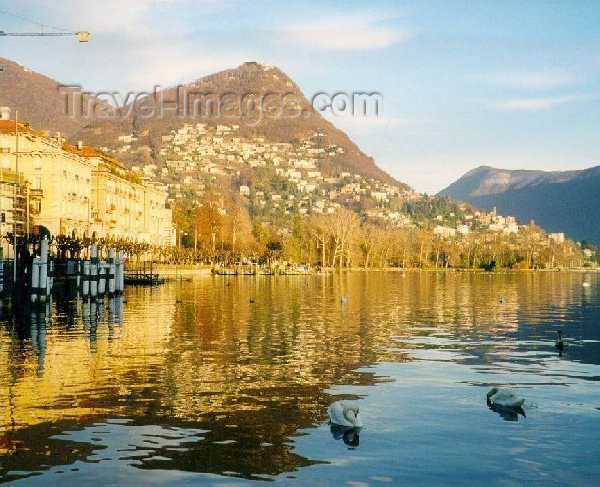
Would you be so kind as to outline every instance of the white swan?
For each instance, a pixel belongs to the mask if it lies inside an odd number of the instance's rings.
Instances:
[[[512,390],[508,389],[501,389],[493,386],[487,394],[487,400],[488,404],[498,407],[505,408],[520,408],[523,404],[525,400],[516,395]]]
[[[359,413],[359,406],[357,402],[345,400],[335,402],[329,406],[328,412],[331,423],[333,424],[350,427],[359,428],[363,427],[363,423]]]

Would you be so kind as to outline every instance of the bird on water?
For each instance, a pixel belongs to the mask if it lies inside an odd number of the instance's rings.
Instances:
[[[509,389],[505,389],[496,387],[492,387],[487,394],[487,400],[488,406],[492,406],[502,408],[521,408],[525,400],[517,395],[516,393]]]
[[[558,336],[557,340],[555,342],[555,348],[561,353],[564,351],[565,345],[563,337],[563,333],[562,329],[557,331]]]
[[[364,425],[361,417],[358,403],[356,401],[340,400],[330,405],[328,411],[330,422],[337,425],[355,428],[360,428]]]

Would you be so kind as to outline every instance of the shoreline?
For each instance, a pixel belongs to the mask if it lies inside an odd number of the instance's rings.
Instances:
[[[353,272],[387,272],[418,273],[427,272],[486,274],[493,275],[504,274],[537,273],[600,273],[600,268],[549,269],[504,269],[492,271],[488,271],[481,269],[441,268],[399,268],[395,267],[377,268],[352,267],[343,269],[329,268],[323,268],[324,273],[308,273],[299,275],[310,276],[325,275],[334,273]],[[184,265],[162,264],[153,266],[153,271],[162,277],[171,278],[181,278],[212,275],[212,266],[208,265]],[[224,275],[216,277],[245,277],[242,275]],[[268,275],[268,277],[276,277],[273,275]]]

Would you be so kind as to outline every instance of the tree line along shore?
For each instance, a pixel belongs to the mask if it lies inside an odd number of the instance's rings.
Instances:
[[[532,224],[522,227],[517,234],[485,231],[450,237],[436,234],[430,224],[412,228],[381,225],[368,221],[355,212],[341,208],[332,214],[290,215],[286,227],[265,224],[257,219],[252,220],[244,207],[231,201],[223,213],[219,204],[211,204],[210,200],[190,213],[184,220],[175,208],[174,215],[184,230],[179,236],[178,246],[170,250],[169,260],[182,264],[202,263],[207,265],[224,267],[254,263],[264,266],[307,265],[313,269],[336,268],[369,268],[493,270],[564,269],[595,268],[599,265],[595,259],[596,253],[584,252],[586,246],[567,239],[560,241],[553,240],[540,228]]]

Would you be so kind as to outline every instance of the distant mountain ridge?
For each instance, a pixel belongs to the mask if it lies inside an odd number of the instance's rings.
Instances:
[[[487,166],[482,166],[470,171],[439,193],[471,204],[482,209],[491,210],[494,206],[502,214],[514,215],[521,222],[526,223],[533,219],[539,225],[549,232],[564,232],[568,236],[577,240],[588,240],[600,243],[600,165],[584,170],[560,171],[508,170]]]

